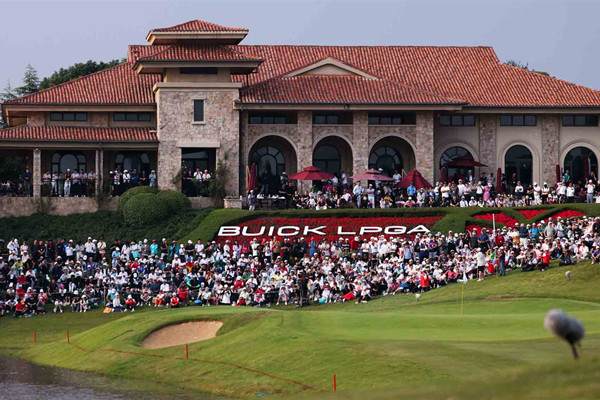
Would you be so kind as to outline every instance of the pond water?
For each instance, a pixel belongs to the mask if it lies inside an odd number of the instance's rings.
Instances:
[[[0,355],[0,398],[15,400],[47,399],[52,400],[65,400],[69,399],[88,400],[129,399],[134,398],[138,400],[164,400],[176,398],[184,400],[192,399],[203,400],[216,400],[225,398],[206,394],[186,392],[167,386],[149,382],[115,378],[39,365],[27,362],[18,358]]]

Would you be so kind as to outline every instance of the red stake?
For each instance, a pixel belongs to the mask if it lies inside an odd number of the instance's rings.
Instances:
[[[36,343],[36,332],[34,329],[33,334],[33,342]]]
[[[70,341],[69,330],[67,330],[67,343],[70,344]]]
[[[335,393],[337,388],[336,385],[336,376],[337,375],[333,374],[333,390]]]
[[[186,344],[186,359],[189,359],[189,353],[188,344]]]

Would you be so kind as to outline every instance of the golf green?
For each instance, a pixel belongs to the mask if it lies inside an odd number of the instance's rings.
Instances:
[[[411,295],[388,296],[365,304],[343,303],[297,309],[291,307],[264,309],[245,307],[188,307],[176,310],[151,308],[120,315],[99,313],[51,315],[19,320],[2,319],[1,350],[37,363],[125,377],[141,378],[195,391],[206,391],[233,397],[249,398],[261,393],[280,398],[326,398],[330,397],[388,399],[406,398],[499,399],[537,398],[542,399],[600,398],[600,294],[597,289],[600,278],[600,267],[583,263],[572,267],[573,281],[567,281],[564,268],[555,268],[543,273],[514,272],[503,278],[491,277],[482,282],[452,285],[423,294],[419,302]],[[197,319],[220,320],[225,323],[215,338],[189,345],[189,360],[183,346],[152,350],[140,347],[141,340],[162,325]],[[546,312],[557,307],[579,318],[587,329],[579,360],[574,360],[567,344],[550,335],[542,325]],[[333,373],[337,379],[337,394],[331,393]],[[71,345],[67,344],[66,329],[69,329]],[[35,329],[37,342],[32,343]]]

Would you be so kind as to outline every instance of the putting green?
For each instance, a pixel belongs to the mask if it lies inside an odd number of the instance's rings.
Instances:
[[[418,304],[412,295],[389,296],[364,304],[347,303],[295,309],[291,307],[272,309],[221,307],[189,307],[177,310],[151,308],[124,315],[93,313],[38,317],[26,320],[2,320],[1,348],[35,362],[126,377],[144,378],[192,390],[208,391],[234,397],[250,398],[261,392],[285,398],[329,398],[334,373],[345,398],[454,398],[458,399],[505,398],[591,399],[600,397],[600,306],[596,289],[600,279],[599,266],[583,263],[572,268],[574,280],[566,283],[563,269],[556,268],[544,273],[514,273],[504,278],[491,278],[464,286],[457,284],[423,294]],[[216,338],[189,345],[190,359],[186,361],[184,346],[152,350],[141,348],[140,341],[159,326],[192,319],[222,320],[224,324]],[[567,345],[552,337],[543,327],[544,316],[552,308],[560,308],[580,319],[587,328],[580,361],[574,362]],[[36,329],[38,344],[31,343],[31,332]],[[65,329],[70,329],[71,346],[66,343]],[[463,289],[465,298],[462,316],[460,300]]]

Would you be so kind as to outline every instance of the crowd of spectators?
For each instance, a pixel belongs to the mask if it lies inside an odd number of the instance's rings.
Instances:
[[[67,169],[66,171],[46,171],[41,177],[41,195],[47,197],[86,197],[95,195],[97,174],[92,169],[87,173],[84,169],[74,170]],[[152,170],[149,174],[144,171],[131,170],[133,171],[115,169],[110,171],[106,179],[110,196],[119,196],[131,187],[140,186],[157,187],[157,178],[156,171]],[[0,182],[0,196],[18,196],[29,197],[33,196],[32,181],[32,173],[28,167],[20,176],[19,180],[15,182],[8,180]]]
[[[398,187],[402,176],[396,171],[393,176],[394,182],[366,182],[356,181],[352,184],[348,184],[348,178],[343,171],[340,178],[319,182],[303,193],[299,192],[285,172],[281,175],[279,189],[271,194],[266,194],[264,185],[257,191],[252,190],[248,192],[247,205],[250,210],[260,209],[265,206],[265,199],[269,199],[277,208],[310,209],[353,208],[365,208],[448,207],[513,207],[544,204],[581,203],[600,203],[600,183],[592,173],[586,182],[572,180],[567,169],[560,182],[551,186],[547,182],[525,185],[514,176],[507,181],[505,175],[501,176],[500,191],[496,186],[496,180],[492,175],[488,177],[483,173],[477,182],[472,175],[447,182],[437,182],[430,188],[418,187],[412,182],[405,188]]]
[[[212,176],[207,169],[202,170],[201,168],[197,167],[195,171],[190,167],[185,167],[182,171],[182,193],[189,197],[197,197],[202,196],[206,197],[210,196],[210,183],[212,180]]]
[[[184,243],[169,242],[165,239],[107,243],[101,238],[78,242],[71,240],[20,242],[14,239],[1,246],[3,252],[0,261],[0,315],[31,316],[51,310],[55,313],[81,312],[100,307],[107,311],[135,311],[136,307],[181,307],[189,305],[208,306],[267,306],[283,304],[308,304],[352,301],[363,304],[375,296],[418,293],[470,279],[483,280],[489,274],[504,276],[509,269],[524,271],[546,271],[552,259],[559,259],[559,265],[570,265],[585,259],[600,263],[600,218],[585,217],[542,221],[528,225],[523,224],[479,232],[418,234],[414,237],[404,236],[353,237],[330,241],[317,237],[250,239],[237,238],[232,241]]]

